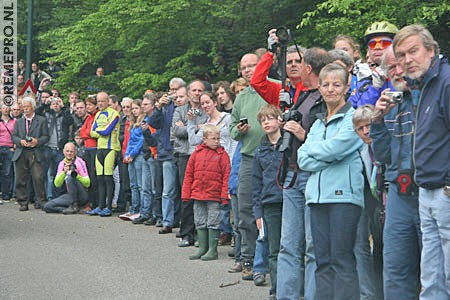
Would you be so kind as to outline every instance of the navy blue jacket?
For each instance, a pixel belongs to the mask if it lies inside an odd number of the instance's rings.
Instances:
[[[418,185],[423,188],[430,189],[436,189],[450,184],[450,87],[450,67],[446,58],[441,58],[435,57],[432,61],[430,68],[419,86],[420,92],[420,96],[417,110],[414,155],[416,170],[415,178]],[[414,86],[414,82],[410,83]]]
[[[172,101],[170,104],[161,108],[161,110],[155,109],[149,118],[148,123],[150,126],[158,130],[158,134],[157,155],[157,160],[162,161],[173,160],[173,148],[170,139],[170,132],[174,110],[174,105]]]
[[[282,153],[278,152],[282,142],[282,137],[280,137],[275,147],[268,139],[266,135],[262,139],[261,144],[256,148],[253,160],[252,180],[253,210],[255,219],[260,219],[263,215],[263,206],[267,204],[276,203],[282,203],[282,189],[277,184],[277,171],[280,165],[282,157]]]
[[[404,100],[396,106],[392,108],[384,118],[384,122],[371,124],[371,128],[370,135],[372,139],[372,147],[375,158],[378,162],[387,165],[385,176],[386,180],[390,182],[396,182],[399,169],[404,170],[414,170],[413,159],[413,140],[415,121],[415,108],[409,93],[404,93]]]

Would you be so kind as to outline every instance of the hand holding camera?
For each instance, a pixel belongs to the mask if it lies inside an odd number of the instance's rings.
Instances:
[[[162,105],[168,105],[173,101],[173,97],[168,95],[169,94],[165,94],[159,99],[159,103]]]
[[[276,35],[276,29],[272,29],[269,31],[269,35],[267,40],[268,42],[268,50],[273,53],[275,53],[277,50],[278,38]]]
[[[25,138],[26,139],[21,140],[21,145],[24,147],[31,148],[36,147],[38,143],[37,139],[36,139],[32,137],[27,135]]]
[[[375,111],[372,117],[372,121],[376,123],[380,123],[386,114],[388,114],[392,107],[396,106],[396,104],[401,102],[403,97],[403,93],[401,92],[391,92],[390,89],[385,89],[381,94],[380,98],[377,101],[375,107]]]
[[[78,174],[75,163],[73,162],[72,162],[69,167],[70,167],[70,175],[75,178],[75,176],[76,178]]]
[[[201,114],[200,109],[198,108],[190,108],[187,113],[187,119],[189,120],[193,120],[198,116]]]

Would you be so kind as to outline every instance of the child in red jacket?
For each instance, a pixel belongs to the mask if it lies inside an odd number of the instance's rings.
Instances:
[[[230,159],[223,147],[219,145],[220,141],[220,128],[212,125],[204,125],[203,130],[203,143],[198,146],[189,159],[186,170],[182,190],[182,201],[194,200],[194,221],[198,236],[199,247],[196,254],[189,257],[191,259],[214,260],[218,258],[217,248],[219,232],[220,218],[220,203],[228,202],[228,182],[230,170]]]

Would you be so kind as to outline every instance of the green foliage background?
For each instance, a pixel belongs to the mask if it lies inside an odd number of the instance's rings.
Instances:
[[[340,33],[349,34],[361,42],[364,31],[374,21],[388,20],[400,27],[414,23],[422,23],[428,27],[440,44],[442,53],[447,53],[450,48],[450,0],[437,1],[349,0],[310,1],[304,0],[281,0],[277,1],[259,0],[238,1],[234,0],[49,0],[34,0],[33,61],[44,63],[50,59],[63,66],[56,85],[65,93],[74,90],[84,92],[98,65],[104,67],[109,90],[121,96],[140,97],[145,89],[165,90],[170,77],[179,76],[188,81],[194,78],[206,79],[214,82],[220,80],[233,80],[238,76],[237,64],[242,54],[266,46],[267,31],[271,28],[285,26],[292,29],[296,40],[303,46],[321,46],[330,49],[333,37]],[[25,58],[26,8],[27,0],[19,0],[19,20],[24,20],[19,25],[19,54]]]

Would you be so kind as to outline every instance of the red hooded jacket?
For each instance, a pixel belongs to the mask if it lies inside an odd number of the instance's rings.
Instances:
[[[182,188],[182,201],[188,201],[192,199],[197,200],[204,200],[217,201],[226,204],[228,201],[228,183],[230,170],[231,166],[229,156],[221,145],[215,150],[208,147],[204,144],[200,144],[192,154],[188,162]]]

